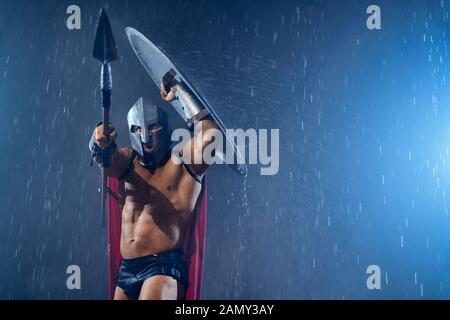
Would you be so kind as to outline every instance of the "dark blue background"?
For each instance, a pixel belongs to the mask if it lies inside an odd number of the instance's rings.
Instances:
[[[128,45],[123,28],[133,25],[167,52],[220,114],[228,128],[280,128],[280,172],[274,176],[260,176],[258,166],[252,167],[246,182],[224,167],[211,168],[208,178],[209,212],[204,284],[204,299],[309,299],[450,298],[449,214],[448,210],[450,121],[448,73],[449,1],[222,1],[0,1],[0,299],[106,299],[106,233],[101,224],[98,168],[89,166],[88,140],[100,114],[98,87],[98,63],[91,57],[92,41],[99,9],[106,5],[113,27],[121,59],[113,65],[114,83],[112,121],[119,131],[119,145],[129,145],[125,114],[140,95],[157,102],[160,96]],[[381,6],[383,30],[371,31],[366,28],[366,7],[372,3]],[[81,30],[71,31],[66,28],[66,8],[73,3],[81,7]],[[379,264],[382,274],[382,290],[366,289],[366,267]],[[81,267],[81,290],[66,289],[66,268],[73,263]],[[181,124],[172,112],[173,124]]]

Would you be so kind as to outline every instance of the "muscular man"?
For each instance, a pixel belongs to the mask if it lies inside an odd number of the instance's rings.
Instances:
[[[176,159],[170,148],[170,131],[168,127],[167,116],[163,110],[153,105],[146,105],[141,97],[130,110],[127,117],[132,148],[118,148],[114,142],[117,137],[117,131],[110,125],[110,137],[105,137],[102,124],[95,129],[90,143],[90,148],[97,163],[102,167],[101,148],[109,148],[110,166],[105,169],[107,175],[124,180],[125,186],[120,248],[122,257],[114,299],[183,299],[187,280],[186,262],[182,249],[182,243],[193,216],[193,211],[201,191],[201,180],[208,166],[204,163],[196,164],[192,161],[181,162]],[[212,141],[207,129],[218,128],[210,116],[202,119],[201,133],[196,131],[191,139],[181,150],[180,155],[187,155],[192,159],[202,159],[203,150]],[[167,92],[162,85],[161,94],[166,101],[174,100],[175,86]]]

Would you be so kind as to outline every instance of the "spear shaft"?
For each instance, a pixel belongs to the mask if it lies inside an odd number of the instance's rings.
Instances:
[[[101,9],[95,36],[93,54],[94,57],[101,62],[100,79],[100,86],[102,94],[103,122],[104,134],[108,139],[110,134],[109,129],[109,115],[111,104],[112,80],[111,62],[117,60],[117,51],[110,23],[105,9]],[[110,166],[109,149],[103,148],[101,153],[102,155],[103,166],[102,171],[102,224],[105,225],[107,210],[107,204],[108,178],[106,175],[105,169]]]

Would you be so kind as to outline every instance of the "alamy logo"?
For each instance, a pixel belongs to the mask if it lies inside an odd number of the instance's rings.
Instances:
[[[367,8],[366,13],[370,15],[367,20],[366,24],[368,29],[371,30],[375,30],[373,29],[380,30],[381,28],[381,10],[379,6],[375,5],[371,5]]]
[[[66,13],[71,15],[67,18],[66,23],[66,25],[69,30],[80,30],[81,28],[81,11],[79,6],[75,5],[71,5],[67,7]]]
[[[236,157],[234,149],[230,142],[220,130],[216,129],[208,129],[204,134],[210,139],[211,143],[203,150],[202,157],[197,156],[192,159],[188,152],[184,153],[176,159],[177,164],[183,162],[187,164],[200,164],[203,162],[209,165],[216,164],[261,164],[260,175],[274,175],[278,173],[279,167],[279,129],[258,129],[248,129],[245,131],[242,129],[226,129],[226,134],[242,153],[243,159]],[[172,142],[178,142],[173,148],[174,154],[178,155],[181,149],[191,138],[190,130],[180,128],[173,131],[171,138]],[[202,140],[201,122],[194,123],[194,132],[198,132],[196,139]],[[248,154],[248,161],[245,160]]]
[[[381,288],[381,270],[379,266],[377,265],[371,265],[367,267],[366,273],[370,275],[367,279],[366,285],[369,290],[373,290],[376,289],[380,290]]]
[[[77,265],[71,265],[67,267],[66,273],[70,276],[67,278],[66,285],[69,290],[80,289],[81,289],[81,271],[79,266]]]

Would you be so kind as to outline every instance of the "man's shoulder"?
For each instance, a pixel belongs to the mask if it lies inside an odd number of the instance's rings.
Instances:
[[[127,158],[131,158],[133,155],[133,149],[129,147],[120,147],[122,148],[118,148],[117,152],[122,156],[126,157]]]
[[[125,179],[128,175],[133,169],[134,165],[133,164],[136,157],[136,153],[134,152],[132,148],[126,147],[122,148],[119,148],[117,151],[118,159],[120,163],[121,173],[119,176],[119,179]]]

